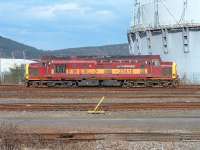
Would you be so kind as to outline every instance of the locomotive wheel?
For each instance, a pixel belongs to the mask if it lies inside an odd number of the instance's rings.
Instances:
[[[138,87],[138,88],[142,87],[142,88],[146,87],[146,82],[142,80],[141,81],[137,81],[134,83],[134,87]]]
[[[131,86],[130,82],[129,81],[126,81],[122,82],[122,87],[125,88],[130,88]]]
[[[77,88],[78,87],[78,83],[75,81],[73,81],[71,85],[72,88]]]
[[[99,80],[99,84],[98,87],[103,87],[104,85],[103,86],[103,81],[101,80]]]
[[[146,82],[146,87],[153,87],[153,83],[151,80],[149,81]]]
[[[173,86],[175,88],[179,86],[179,80],[175,80],[175,82],[174,80],[172,84]]]
[[[39,83],[37,82],[33,82],[32,85],[34,88],[38,88],[39,87]]]
[[[51,82],[47,82],[47,87],[55,87],[55,83]]]
[[[168,88],[170,85],[171,84],[167,81],[165,81],[161,83],[162,85],[162,87]]]
[[[26,87],[30,87],[30,84],[28,80],[25,84]]]

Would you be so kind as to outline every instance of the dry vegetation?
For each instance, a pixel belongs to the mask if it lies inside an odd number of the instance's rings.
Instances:
[[[124,141],[108,139],[105,141],[91,141],[69,142],[64,142],[60,140],[51,141],[51,142],[47,141],[41,137],[42,136],[36,134],[34,135],[26,136],[26,138],[20,136],[18,133],[21,133],[18,127],[12,124],[2,123],[0,125],[0,150],[156,150],[189,150],[198,150],[200,146],[200,142],[149,142],[142,142],[136,141],[138,142],[130,141]]]
[[[36,134],[34,135],[31,134],[30,136],[23,137],[18,133],[21,133],[20,129],[16,126],[12,124],[5,123],[1,123],[0,126],[0,150],[83,150],[81,149],[86,150],[95,149],[95,142],[73,142],[67,143],[60,140],[50,141],[48,141],[43,138],[39,135]]]

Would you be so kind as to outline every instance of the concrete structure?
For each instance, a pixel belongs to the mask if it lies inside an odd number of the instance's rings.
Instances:
[[[135,0],[134,13],[134,17],[131,28],[128,34],[128,38],[130,46],[130,53],[133,55],[159,54],[165,60],[175,61],[178,65],[178,70],[181,78],[185,83],[194,84],[200,84],[200,66],[199,68],[200,60],[200,16],[198,12],[200,8],[200,0]]]

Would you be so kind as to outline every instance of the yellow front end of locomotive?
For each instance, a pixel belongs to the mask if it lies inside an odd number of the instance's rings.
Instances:
[[[177,79],[178,77],[177,68],[177,64],[173,62],[172,67],[172,77],[173,79]]]
[[[26,64],[25,69],[25,79],[28,80],[29,80],[29,64]]]

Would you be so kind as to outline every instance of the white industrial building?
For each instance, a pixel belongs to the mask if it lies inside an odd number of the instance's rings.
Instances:
[[[0,83],[4,83],[6,82],[5,79],[5,75],[9,74],[11,68],[13,68],[13,69],[17,67],[21,67],[22,65],[29,64],[35,61],[24,59],[14,59],[0,58]]]
[[[130,48],[130,53],[133,55],[138,55],[157,54],[161,55],[162,59],[176,62],[178,66],[178,70],[181,78],[185,83],[194,84],[200,84],[200,66],[199,68],[200,60],[200,16],[199,12],[200,8],[200,0],[134,0],[134,18],[131,27],[130,31],[128,33],[128,37]]]
[[[0,73],[5,73],[10,71],[10,68],[20,67],[22,65],[29,64],[35,61],[24,59],[14,59],[0,58]]]

